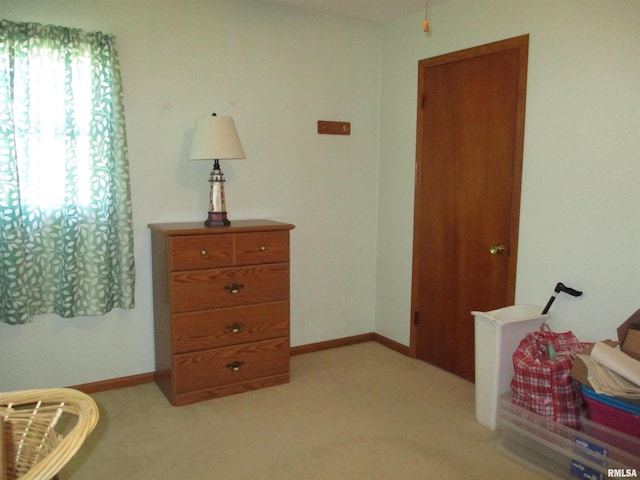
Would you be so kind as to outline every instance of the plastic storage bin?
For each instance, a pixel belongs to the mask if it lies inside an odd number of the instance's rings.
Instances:
[[[595,422],[630,435],[640,438],[640,405],[636,405],[628,402],[622,401],[613,397],[596,393],[594,390],[582,384],[582,393],[587,405],[589,419]]]
[[[511,392],[506,392],[499,400],[498,418],[501,431],[498,449],[512,458],[521,462],[536,470],[540,470],[559,478],[591,480],[609,478],[621,472],[632,472],[640,476],[640,440],[634,437],[583,418],[579,429],[573,429],[524,409],[511,403]]]
[[[543,323],[549,318],[548,314],[541,314],[543,308],[536,305],[515,305],[486,312],[473,311],[475,334],[475,394],[476,416],[477,421],[487,427],[494,430],[498,428],[497,417],[498,400],[500,395],[509,390],[511,380],[514,374],[512,357],[521,340],[530,332],[538,330]]]

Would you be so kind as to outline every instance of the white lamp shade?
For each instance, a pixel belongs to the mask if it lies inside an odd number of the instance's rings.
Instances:
[[[188,160],[236,159],[246,159],[244,151],[237,132],[233,118],[224,116],[207,116],[205,117],[199,117],[196,122]]]

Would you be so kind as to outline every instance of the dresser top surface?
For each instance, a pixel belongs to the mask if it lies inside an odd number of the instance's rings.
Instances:
[[[251,232],[271,231],[290,230],[296,227],[292,224],[262,219],[256,219],[254,220],[236,220],[231,222],[231,225],[227,226],[205,227],[203,222],[186,222],[164,223],[154,223],[147,225],[151,230],[161,232],[171,236],[184,235],[210,235],[236,233]]]

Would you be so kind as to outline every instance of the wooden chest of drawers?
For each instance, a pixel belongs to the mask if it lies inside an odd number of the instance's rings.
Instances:
[[[179,405],[289,382],[289,232],[294,225],[264,220],[233,221],[232,226],[207,228],[200,223],[149,224],[152,236],[156,381],[172,404]]]

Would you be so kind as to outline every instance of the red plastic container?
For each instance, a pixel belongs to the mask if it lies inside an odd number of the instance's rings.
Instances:
[[[588,412],[588,418],[595,422],[625,433],[640,438],[640,406],[632,403],[623,401],[613,397],[596,393],[593,389],[582,385],[582,394],[587,404]]]

